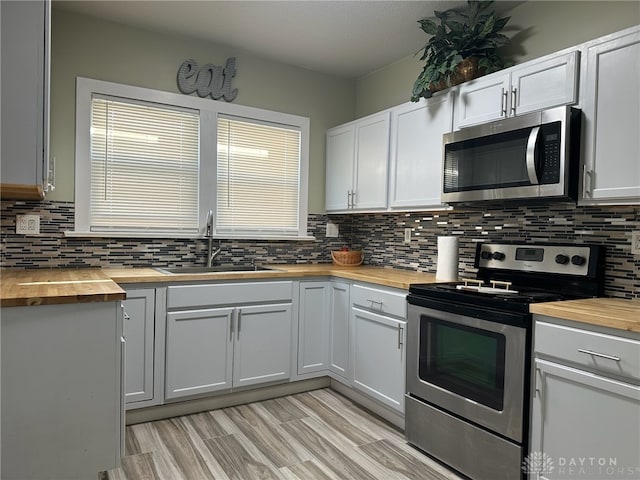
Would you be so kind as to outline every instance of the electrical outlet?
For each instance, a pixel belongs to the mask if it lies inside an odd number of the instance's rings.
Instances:
[[[36,235],[40,233],[40,215],[16,215],[16,234],[32,235]]]
[[[633,231],[631,235],[631,253],[634,255],[640,255],[640,231]]]
[[[404,231],[404,243],[410,243],[411,241],[412,229],[410,228],[405,228]]]
[[[339,236],[339,230],[338,225],[334,224],[334,223],[329,221],[326,225],[326,237],[331,238],[335,238]]]

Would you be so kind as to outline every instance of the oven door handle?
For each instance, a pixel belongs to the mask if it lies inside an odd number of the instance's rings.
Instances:
[[[526,160],[527,175],[531,184],[534,185],[540,184],[536,170],[536,161],[535,154],[536,146],[538,139],[540,128],[541,127],[537,126],[532,128],[527,141]]]

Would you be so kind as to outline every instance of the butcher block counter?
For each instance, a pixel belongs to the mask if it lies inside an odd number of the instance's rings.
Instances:
[[[167,274],[153,268],[55,269],[4,269],[0,271],[1,278],[0,291],[0,306],[5,307],[109,301],[125,299],[126,293],[118,284],[146,283],[169,283],[261,279],[294,278],[329,276],[371,283],[408,290],[410,283],[435,283],[435,275],[406,270],[367,266],[351,267],[341,267],[330,264],[290,264],[270,266],[273,270],[250,272],[235,272],[196,274]]]
[[[125,291],[99,269],[88,268],[84,269],[3,269],[0,273],[1,278],[0,287],[0,306],[5,307],[61,304],[112,301],[125,299]]]
[[[623,330],[633,332],[640,333],[640,300],[631,300],[612,298],[591,298],[587,299],[531,304],[530,309],[531,313],[546,315],[552,317]]]

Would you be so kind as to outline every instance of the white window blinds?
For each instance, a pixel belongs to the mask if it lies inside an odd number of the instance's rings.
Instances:
[[[90,228],[94,231],[142,231],[192,233],[198,232],[199,111],[125,99],[93,95],[91,106],[90,158],[91,164]]]
[[[252,120],[219,116],[217,126],[217,182],[216,233],[296,236],[299,232],[300,174],[301,136],[299,128],[265,123]]]

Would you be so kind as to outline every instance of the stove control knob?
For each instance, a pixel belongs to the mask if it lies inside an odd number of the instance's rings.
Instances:
[[[501,252],[495,252],[492,254],[492,258],[495,260],[501,261],[504,260],[505,256],[505,254]]]
[[[558,254],[555,258],[555,262],[558,264],[563,265],[567,264],[569,261],[569,257],[566,255],[562,254]]]
[[[575,255],[571,257],[571,263],[574,265],[579,266],[584,265],[586,261],[585,257],[577,255]]]
[[[481,258],[487,260],[491,258],[492,256],[491,252],[485,250],[481,252]]]

